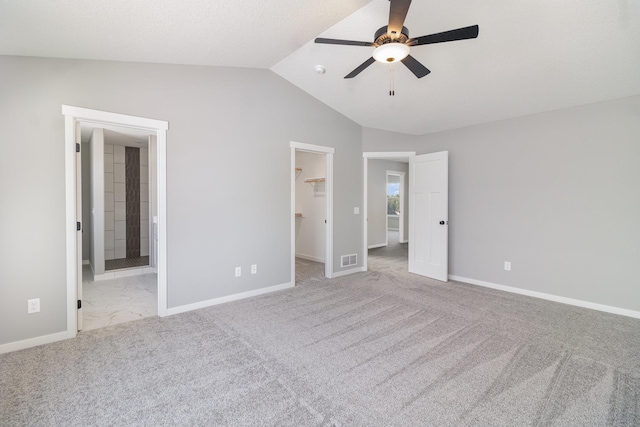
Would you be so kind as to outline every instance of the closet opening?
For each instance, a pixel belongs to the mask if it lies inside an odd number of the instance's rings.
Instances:
[[[302,280],[319,280],[332,277],[333,237],[333,207],[332,183],[333,177],[333,148],[295,142],[291,142],[291,216],[292,220],[291,227],[291,283],[298,283]]]

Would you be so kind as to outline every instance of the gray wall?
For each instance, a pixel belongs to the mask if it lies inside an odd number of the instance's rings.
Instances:
[[[447,150],[450,154],[449,184],[450,274],[463,277],[638,311],[640,306],[640,170],[640,95],[622,99],[422,136],[415,136],[363,129],[363,151],[415,151],[419,154]],[[512,272],[503,271],[503,261],[512,261]]]
[[[65,104],[169,121],[167,148],[168,303],[173,307],[290,282],[290,140],[335,147],[334,266],[338,272],[340,254],[362,253],[362,216],[353,214],[353,206],[362,206],[362,172],[361,127],[267,70],[125,63],[103,61],[63,60],[0,56],[0,112],[3,155],[0,159],[0,250],[0,324],[12,326],[0,328],[0,344],[66,331],[64,143],[64,123],[60,104]],[[26,301],[30,298],[41,298],[41,313],[27,316]],[[247,274],[251,264],[258,264],[259,275]],[[235,266],[243,266],[242,278],[234,278]]]
[[[405,242],[408,238],[408,199],[407,195],[408,187],[408,163],[385,160],[369,159],[367,172],[368,212],[367,232],[368,246],[376,246],[385,243],[386,239],[386,187],[386,171],[393,171],[405,172],[404,186],[405,192],[403,212],[404,216],[404,236]]]

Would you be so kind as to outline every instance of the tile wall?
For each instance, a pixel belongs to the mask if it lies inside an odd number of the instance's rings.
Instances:
[[[105,143],[104,164],[105,178],[104,182],[105,194],[105,260],[126,258],[126,206],[125,147]],[[148,172],[148,148],[140,148],[140,256],[149,256],[149,195]]]
[[[114,199],[114,146],[110,144],[104,144],[104,173],[105,217],[105,260],[115,259],[115,222]]]
[[[126,218],[125,167],[125,146],[114,145],[114,193],[115,227],[115,259],[126,258]]]
[[[148,148],[140,148],[140,256],[149,256],[149,189]]]
[[[126,258],[136,258],[140,257],[140,189],[140,149],[137,147],[125,147],[125,177],[126,183],[125,187],[126,195]]]

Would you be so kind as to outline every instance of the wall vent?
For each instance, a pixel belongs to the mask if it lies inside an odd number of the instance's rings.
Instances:
[[[357,254],[352,254],[348,255],[343,255],[341,258],[341,267],[345,267],[354,266],[357,264]]]

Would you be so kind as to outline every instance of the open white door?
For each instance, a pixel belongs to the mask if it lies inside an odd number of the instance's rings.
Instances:
[[[83,267],[82,260],[82,236],[84,225],[82,215],[82,179],[81,156],[80,150],[81,140],[80,122],[76,121],[75,124],[76,158],[76,219],[77,223],[76,244],[77,293],[78,304],[77,315],[77,331],[82,330],[83,325],[82,307],[81,309],[83,278],[82,271]]]
[[[409,272],[447,282],[448,278],[448,151],[410,157],[409,178],[410,197],[409,204]]]

